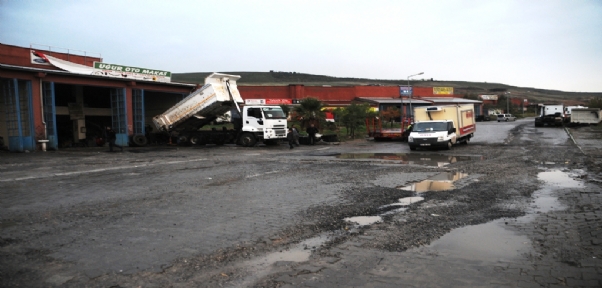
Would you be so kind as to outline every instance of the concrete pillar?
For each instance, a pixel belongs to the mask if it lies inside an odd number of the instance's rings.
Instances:
[[[83,86],[77,85],[72,89],[75,95],[77,106],[81,107],[81,112],[83,116],[81,119],[72,119],[73,125],[73,134],[74,144],[86,139],[85,115],[83,111],[84,104],[83,95]]]

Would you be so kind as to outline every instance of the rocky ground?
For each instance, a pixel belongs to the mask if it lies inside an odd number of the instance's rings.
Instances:
[[[500,142],[479,141],[455,147],[453,151],[418,151],[419,159],[392,153],[399,144],[358,141],[335,146],[288,148],[262,154],[265,149],[234,151],[247,157],[235,157],[229,147],[204,151],[148,152],[133,150],[112,158],[50,156],[25,163],[11,155],[3,159],[0,223],[0,282],[1,286],[52,287],[299,287],[447,287],[452,286],[569,287],[600,287],[602,283],[602,238],[600,130],[587,128],[569,129],[571,139],[562,129],[533,127],[526,122],[516,124]],[[80,161],[87,158],[99,171],[85,172],[57,165],[54,173],[19,176],[14,171],[27,170],[38,161],[42,166],[58,159]],[[427,179],[452,179],[454,187],[450,190],[422,192],[399,190]],[[118,189],[108,181],[124,175],[145,177],[137,180],[119,180],[121,185],[153,186],[146,190],[129,189],[128,196],[103,190]],[[124,256],[103,253],[107,245],[127,246],[118,252],[139,260],[128,269],[110,268]],[[41,185],[50,191],[34,202],[26,192]],[[194,209],[194,205],[228,207],[203,214]],[[357,216],[378,222],[362,225],[344,219]],[[442,157],[448,165],[424,165],[421,161]],[[179,173],[164,175],[167,167],[178,161]],[[205,196],[217,190],[220,198],[197,199],[199,190]],[[416,197],[411,205],[399,206],[399,198]],[[143,233],[160,236],[155,247]],[[143,161],[130,156],[137,153],[153,159]],[[122,168],[110,164],[120,161],[130,163]],[[176,180],[187,185],[161,185]],[[550,173],[552,180],[543,178],[542,173]],[[130,239],[126,243],[108,238]],[[231,192],[244,185],[245,191]],[[199,224],[203,218],[213,222]],[[82,250],[99,251],[85,254]]]

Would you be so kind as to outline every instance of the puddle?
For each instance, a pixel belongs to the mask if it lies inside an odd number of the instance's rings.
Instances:
[[[439,154],[404,153],[343,153],[336,156],[336,158],[343,159],[377,159],[401,161],[402,164],[414,164],[419,165],[441,167],[453,163],[464,161],[482,160],[483,156],[454,156]]]
[[[583,182],[579,181],[573,179],[570,174],[559,170],[550,170],[552,171],[540,172],[537,177],[541,180],[554,187],[565,188],[574,188],[583,187]]]
[[[459,172],[445,172],[436,175],[420,182],[399,188],[398,189],[420,193],[430,191],[443,191],[455,189],[454,182],[459,180],[468,176],[468,174]]]
[[[359,224],[360,226],[364,226],[382,222],[382,218],[379,216],[355,216],[357,217],[352,217],[344,218],[343,220],[347,222],[350,222]]]
[[[426,247],[437,251],[438,256],[459,258],[468,260],[497,261],[501,259],[508,260],[519,257],[531,251],[532,244],[527,236],[518,234],[505,228],[503,218],[488,223],[455,229]],[[534,192],[532,204],[527,215],[516,219],[522,222],[529,222],[535,219],[538,213],[543,213],[551,211],[565,209],[554,194],[554,190],[562,188],[577,188],[585,186],[582,182],[572,178],[570,173],[558,170],[551,170],[538,173],[538,179],[544,181],[545,185],[540,189]]]
[[[329,236],[327,234],[323,234],[303,241],[285,250],[279,252],[275,252],[259,258],[246,261],[236,266],[246,268],[250,267],[248,271],[250,275],[236,282],[234,286],[241,287],[249,287],[256,281],[272,273],[272,270],[277,262],[303,262],[308,261],[312,251],[318,248],[328,240],[329,240]]]
[[[416,196],[414,197],[407,197],[399,199],[399,203],[398,205],[404,206],[408,206],[414,203],[415,203],[425,200],[423,199],[425,198]]]
[[[502,220],[497,220],[489,223],[459,228],[455,229],[430,244],[427,248],[436,250],[438,255],[471,260],[491,261],[494,262],[503,259],[507,260],[520,257],[531,249],[531,242],[527,236],[520,235],[503,227]]]
[[[569,173],[558,170],[549,170],[551,171],[540,172],[538,175],[538,179],[544,181],[545,186],[533,193],[532,211],[538,213],[544,213],[557,210],[561,210],[565,208],[554,194],[554,190],[560,188],[577,188],[585,186],[581,181],[574,180]],[[533,217],[529,217],[524,219],[527,220]]]

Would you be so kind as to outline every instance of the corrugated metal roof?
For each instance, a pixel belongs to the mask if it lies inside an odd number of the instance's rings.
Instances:
[[[66,75],[79,77],[86,78],[90,78],[103,79],[111,81],[116,81],[129,82],[131,81],[163,85],[176,86],[188,86],[192,87],[197,85],[195,84],[186,83],[170,82],[161,82],[145,80],[136,79],[128,78],[120,78],[108,77],[96,75],[89,75],[69,72],[67,71],[38,68],[24,66],[20,66],[5,64],[0,63],[0,68],[12,70],[28,71],[33,72],[41,72],[51,74]]]
[[[442,97],[421,97],[420,99],[436,104],[446,103],[459,104],[480,104],[483,102],[481,101],[462,98]]]
[[[367,102],[369,102],[381,104],[399,104],[400,102],[406,104],[412,103],[415,104],[431,104],[431,102],[422,100],[423,99],[412,98],[411,103],[409,98],[403,98],[403,100],[399,98],[389,97],[391,98],[375,97],[357,97],[356,99]]]

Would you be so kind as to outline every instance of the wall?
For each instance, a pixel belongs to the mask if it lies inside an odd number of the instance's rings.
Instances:
[[[302,99],[308,97],[316,98],[324,102],[328,105],[347,105],[353,101],[357,97],[377,98],[388,97],[400,97],[399,86],[308,86],[300,85],[278,86],[240,86],[239,84],[238,88],[243,99]],[[414,87],[413,97],[462,97],[458,95],[447,95],[433,94],[433,87]]]

